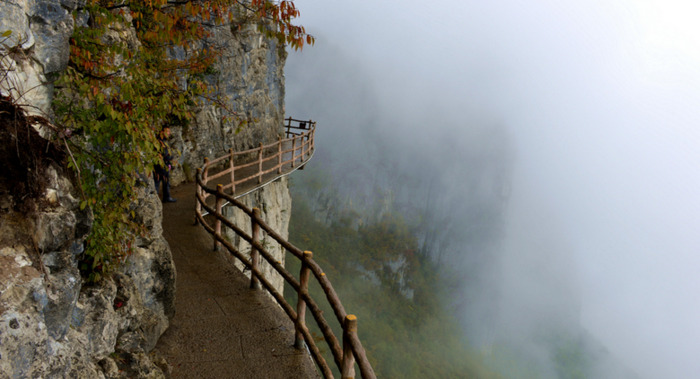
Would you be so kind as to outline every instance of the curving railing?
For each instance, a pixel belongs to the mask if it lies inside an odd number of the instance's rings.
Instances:
[[[261,144],[256,148],[237,152],[230,148],[228,154],[211,160],[205,157],[202,169],[202,177],[204,186],[213,181],[223,182],[224,190],[229,190],[237,198],[244,196],[268,184],[273,181],[298,169],[303,169],[304,164],[312,157],[315,150],[314,139],[316,122],[299,120],[290,118],[285,119],[285,139],[280,138],[275,142],[265,145]],[[205,192],[201,194],[205,199],[210,195]],[[221,170],[211,175],[210,170]],[[197,211],[202,210],[197,203]]]
[[[195,218],[213,237],[215,250],[222,245],[251,271],[251,288],[259,289],[261,285],[271,294],[295,325],[295,347],[302,349],[305,343],[324,377],[333,379],[333,373],[306,325],[306,310],[310,311],[327,344],[342,378],[355,378],[355,362],[363,378],[376,378],[357,333],[357,317],[346,312],[330,281],[321,268],[314,260],[311,252],[303,251],[290,243],[263,221],[258,208],[251,209],[240,202],[237,198],[301,167],[313,156],[315,122],[287,118],[286,123],[286,139],[281,139],[276,143],[241,152],[231,152],[223,157],[205,161],[204,167],[197,169],[196,204]],[[261,229],[283,248],[301,261],[301,268],[298,279],[270,254],[260,236]],[[283,294],[279,293],[265,277],[260,269],[260,256],[267,261],[297,293],[296,309],[285,300]],[[308,291],[311,273],[323,290],[325,297],[343,331],[341,340],[336,336],[318,304]],[[252,228],[251,236],[234,224],[221,213],[225,203],[234,206],[249,216]],[[251,245],[250,258],[246,257],[227,240],[222,233],[222,225],[231,230]],[[207,184],[218,179],[225,183],[217,183],[216,191]],[[221,171],[211,174],[210,169],[218,167]],[[242,157],[249,157],[241,162],[236,159]],[[214,226],[207,222],[213,218]],[[242,194],[237,194],[237,189],[242,189]],[[245,187],[241,184],[252,182]]]

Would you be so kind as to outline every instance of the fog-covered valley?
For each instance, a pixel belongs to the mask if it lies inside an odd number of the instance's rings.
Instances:
[[[691,106],[698,98],[697,56],[687,49],[698,36],[683,17],[662,34],[656,30],[682,15],[685,4],[597,4],[583,5],[506,3],[487,5],[470,2],[313,4],[301,0],[302,22],[317,38],[316,46],[290,54],[287,66],[287,114],[318,121],[317,153],[312,164],[295,178],[295,196],[312,195],[314,214],[321,220],[349,213],[355,228],[381,219],[386,213],[399,213],[415,234],[420,252],[428,255],[444,275],[452,298],[446,306],[458,319],[466,340],[486,365],[505,377],[691,377],[700,372],[692,352],[697,351],[698,313],[692,301],[699,287],[692,270],[696,265],[698,200],[697,135],[691,128],[700,118]]]

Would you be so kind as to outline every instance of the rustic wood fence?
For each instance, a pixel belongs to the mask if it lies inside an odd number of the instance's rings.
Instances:
[[[331,283],[321,268],[314,260],[311,252],[301,250],[287,241],[262,220],[259,209],[246,207],[237,198],[301,167],[312,157],[314,149],[315,122],[288,118],[285,125],[287,138],[279,140],[275,143],[240,152],[229,151],[227,155],[205,162],[203,167],[197,170],[196,202],[195,221],[199,223],[214,237],[214,250],[223,246],[251,271],[251,288],[258,289],[262,286],[272,295],[295,325],[295,347],[302,349],[305,343],[324,377],[333,379],[333,373],[306,325],[306,312],[309,310],[332,354],[334,362],[343,378],[354,378],[356,362],[362,378],[376,378],[357,333],[357,317],[346,312]],[[261,230],[302,263],[298,279],[269,253],[260,236]],[[267,261],[297,293],[296,308],[289,304],[264,276],[260,268],[260,257]],[[311,273],[321,287],[337,321],[343,330],[340,339],[336,336],[318,304],[316,299],[312,298],[308,290]],[[252,235],[235,225],[221,213],[226,204],[236,207],[250,217]],[[251,245],[250,259],[241,253],[222,235],[222,227],[227,227]],[[216,190],[206,186],[213,181],[217,182]]]

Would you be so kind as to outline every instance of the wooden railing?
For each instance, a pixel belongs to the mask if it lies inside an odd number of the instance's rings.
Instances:
[[[205,158],[202,170],[202,177],[203,185],[207,186],[210,182],[223,182],[224,190],[229,190],[237,199],[273,181],[298,169],[303,169],[304,164],[312,157],[315,150],[314,140],[316,123],[312,121],[297,120],[290,118],[285,119],[285,139],[279,138],[276,142],[266,145],[260,144],[257,148],[236,152],[231,148],[227,154],[212,160]],[[201,194],[205,199],[210,195],[205,192]],[[198,202],[196,211],[202,211]],[[215,174],[210,174],[210,170],[218,170]]]
[[[256,189],[263,181],[263,173],[275,173],[269,182],[292,171],[307,162],[313,153],[315,122],[296,120],[289,118],[285,126],[287,138],[276,143],[237,153],[231,152],[227,155],[210,161],[206,160],[203,168],[199,168],[196,175],[197,187],[196,193],[197,203],[195,214],[196,219],[214,238],[214,250],[223,245],[231,254],[243,263],[251,272],[251,288],[258,289],[262,285],[278,303],[295,325],[295,347],[302,349],[305,343],[324,377],[333,379],[333,373],[306,325],[306,310],[310,311],[327,344],[342,378],[355,378],[355,362],[363,378],[376,378],[357,333],[357,318],[351,314],[347,314],[331,283],[321,268],[314,260],[311,252],[301,250],[283,238],[261,219],[259,208],[250,209],[238,200],[237,186],[249,180],[257,180]],[[285,250],[301,261],[301,268],[298,279],[269,253],[260,235],[262,230]],[[279,293],[265,277],[260,269],[260,257],[266,260],[297,293],[296,309],[285,300],[283,294]],[[308,291],[311,273],[323,290],[325,297],[343,331],[341,342],[336,336],[318,304]],[[222,214],[224,203],[234,206],[250,217],[252,235],[249,235]],[[231,230],[251,245],[250,259],[244,255],[227,240],[222,232],[222,226]],[[216,190],[206,186],[212,180],[231,177],[229,183],[218,183]],[[255,157],[256,153],[258,157],[251,162],[236,165],[236,157],[241,156]],[[227,159],[229,164],[210,176],[209,169],[214,165],[222,163]],[[257,169],[251,170],[243,177],[238,177],[238,167],[254,167],[257,163]],[[206,202],[211,195],[215,202]],[[276,160],[276,164],[264,164]]]

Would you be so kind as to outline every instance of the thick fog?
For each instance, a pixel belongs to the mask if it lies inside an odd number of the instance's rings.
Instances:
[[[564,317],[575,318],[628,368],[645,378],[700,378],[700,232],[700,78],[700,7],[689,1],[654,0],[602,1],[378,1],[296,0],[302,16],[299,22],[317,37],[316,46],[290,53],[287,77],[288,114],[316,119],[314,104],[334,102],[329,93],[318,93],[304,84],[310,82],[356,82],[355,99],[339,97],[332,107],[344,126],[356,123],[382,125],[378,134],[394,136],[396,142],[414,149],[430,147],[437,154],[449,154],[450,138],[455,146],[478,142],[469,124],[489,125],[505,131],[513,161],[498,278],[505,281],[500,294],[501,333],[517,335],[538,315],[536,308],[556,309],[561,300]],[[342,51],[347,60],[336,67],[320,67],[304,60],[306,56],[320,57],[324,51]],[[323,128],[334,129],[334,120],[328,116],[319,123],[319,140],[323,138]],[[337,149],[357,148],[339,143]],[[339,132],[328,131],[327,136],[340,136]]]

